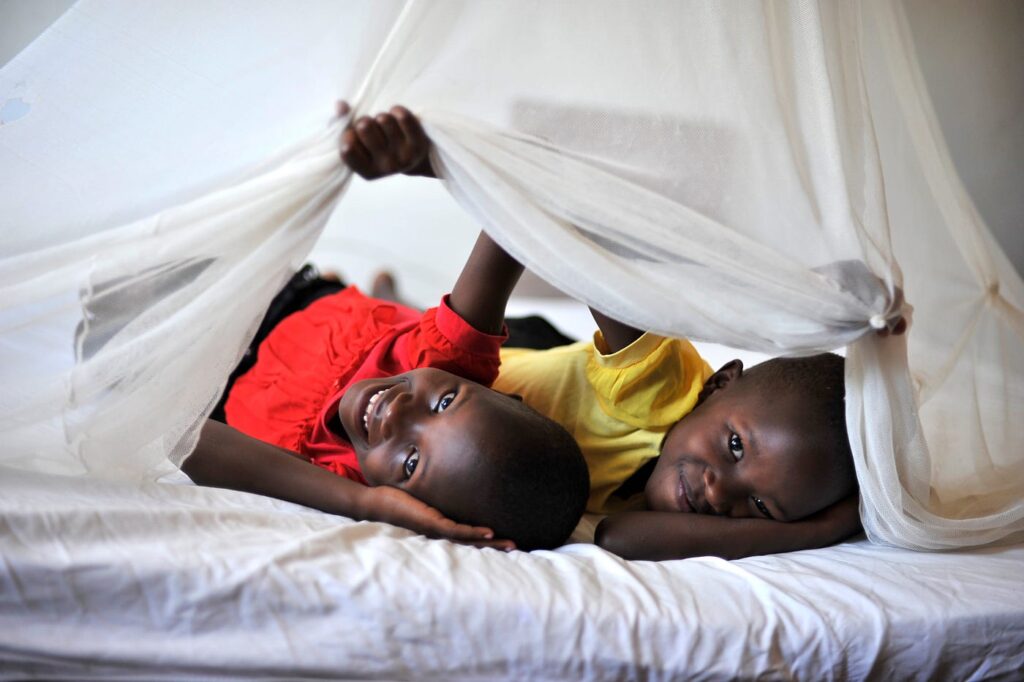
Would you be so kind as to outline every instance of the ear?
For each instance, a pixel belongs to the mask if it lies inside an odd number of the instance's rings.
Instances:
[[[743,362],[739,359],[734,359],[724,365],[707,380],[698,396],[697,403],[698,406],[711,395],[718,390],[724,388],[734,381],[742,376],[743,370]]]

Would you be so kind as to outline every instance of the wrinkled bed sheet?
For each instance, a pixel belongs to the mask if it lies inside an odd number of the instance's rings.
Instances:
[[[722,679],[748,677],[817,679],[1014,677],[1024,666],[1024,544],[955,553],[924,554],[854,542],[827,549],[728,562],[709,557],[665,563],[625,562],[589,544],[570,544],[556,551],[506,554],[427,539],[384,524],[354,522],[267,498],[173,482],[137,486],[0,470],[0,676],[88,679],[280,678],[487,679]]]

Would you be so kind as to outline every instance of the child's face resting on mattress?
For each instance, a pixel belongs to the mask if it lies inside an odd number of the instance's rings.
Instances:
[[[857,488],[843,419],[842,358],[827,355],[795,360],[776,359],[745,372],[739,359],[726,364],[707,381],[694,410],[674,425],[664,439],[660,457],[645,489],[648,507],[656,511],[691,512],[739,518],[758,518],[788,521],[803,519],[849,496]],[[832,365],[831,376],[821,365]]]
[[[367,379],[351,385],[337,406],[340,425],[355,451],[364,477],[370,485],[398,487],[450,517],[488,525],[501,535],[504,515],[530,515],[519,506],[537,507],[546,504],[539,498],[504,499],[505,511],[501,511],[502,500],[517,488],[535,489],[529,479],[552,474],[545,465],[561,461],[577,464],[581,500],[569,503],[563,498],[550,500],[555,507],[581,507],[587,485],[586,469],[579,457],[577,445],[564,429],[525,405],[517,396],[507,395],[438,368],[421,368],[390,377]],[[563,514],[555,508],[543,513],[552,518]],[[575,519],[567,519],[570,531]],[[518,534],[520,547],[525,542]]]
[[[595,539],[599,545],[629,559],[667,559],[706,555],[733,558],[822,547],[839,542],[860,530],[855,474],[845,428],[843,359],[833,353],[798,359],[775,358],[745,371],[740,360],[731,361],[707,380],[694,409],[668,431],[645,488],[648,510],[611,515],[598,524]]]

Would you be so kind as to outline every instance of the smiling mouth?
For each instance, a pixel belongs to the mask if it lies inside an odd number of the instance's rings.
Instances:
[[[695,511],[688,485],[684,476],[680,472],[677,490],[677,504],[681,512],[687,513],[691,513]]]
[[[365,433],[369,437],[369,421],[375,407],[381,396],[388,388],[383,388],[371,395],[363,412],[362,421]]]

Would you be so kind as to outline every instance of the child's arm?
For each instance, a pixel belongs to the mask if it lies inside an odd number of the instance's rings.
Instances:
[[[503,330],[506,305],[514,287],[523,272],[523,267],[485,233],[481,232],[449,298],[450,307],[477,330],[489,334],[500,334]]]
[[[196,484],[232,489],[269,496],[358,520],[381,521],[404,527],[429,536],[510,550],[514,545],[507,541],[493,541],[493,533],[489,529],[457,523],[447,518],[440,512],[399,489],[385,486],[368,487],[325,470],[288,451],[250,437],[224,424],[208,420],[202,430],[197,448],[183,463],[182,469]]]
[[[591,306],[590,311],[601,332],[607,346],[607,353],[612,354],[628,346],[643,335],[643,331],[620,322],[603,314]]]
[[[397,106],[374,117],[361,117],[342,134],[342,158],[353,171],[368,180],[398,173],[435,177],[429,162],[430,142],[416,117],[404,107]],[[477,330],[489,334],[499,334],[503,330],[505,309],[513,289],[523,271],[523,266],[482,231],[450,295],[449,304],[456,313]]]
[[[595,533],[596,544],[626,559],[658,560],[678,559],[699,556],[716,556],[728,559],[825,547],[842,541],[861,530],[858,511],[859,497],[854,495],[804,520],[785,523],[766,519],[721,517],[700,514],[645,511],[615,514],[602,520]]]
[[[341,142],[343,160],[355,172],[368,180],[398,173],[436,178],[429,161],[430,141],[415,115],[402,106],[395,107],[374,117],[361,117],[344,131]],[[482,232],[451,296],[450,306],[475,328],[488,333],[499,333],[502,327],[505,307],[512,290],[524,268]],[[595,320],[608,346],[608,352],[613,353],[624,348],[641,336],[644,332],[617,321],[591,308]],[[347,113],[347,104],[339,102],[339,113]]]

